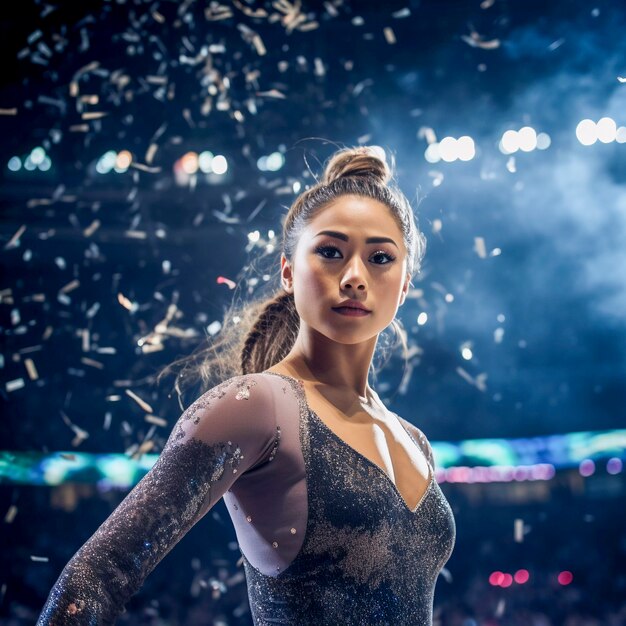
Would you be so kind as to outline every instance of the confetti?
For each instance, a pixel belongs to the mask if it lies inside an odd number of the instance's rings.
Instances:
[[[231,289],[235,289],[236,285],[237,284],[233,281],[224,277],[220,276],[216,279],[217,284],[225,284]]]
[[[125,393],[139,405],[145,412],[150,414],[154,412],[151,406],[132,391],[126,388]]]
[[[397,43],[397,41],[393,29],[389,27],[385,27],[383,31],[387,43],[391,45]]]
[[[256,95],[260,97],[268,97],[282,99],[286,99],[286,95],[284,94],[280,91],[276,89],[272,89],[267,91],[257,92]]]
[[[77,278],[61,288],[58,293],[68,293],[72,291],[80,286],[80,282]]]
[[[500,39],[484,40],[476,31],[472,31],[469,36],[463,34],[460,38],[471,46],[487,50],[495,49],[500,47]]]
[[[23,361],[30,379],[33,380],[37,380],[39,377],[36,367],[32,359],[28,358]]]
[[[26,225],[22,225],[18,230],[5,245],[4,248],[5,250],[18,247],[20,244],[20,236],[24,233],[26,229]]]
[[[167,420],[163,419],[153,415],[146,415],[145,418],[144,418],[146,422],[159,426],[163,427],[167,427],[168,423]]]
[[[5,388],[7,392],[12,392],[24,388],[25,384],[23,378],[19,378],[5,382]]]
[[[467,371],[460,367],[456,367],[457,372],[465,381],[474,386],[484,393],[487,389],[485,382],[488,377],[486,373],[480,374],[474,378]]]
[[[485,244],[483,237],[474,237],[474,250],[480,258],[486,258],[487,256]]]

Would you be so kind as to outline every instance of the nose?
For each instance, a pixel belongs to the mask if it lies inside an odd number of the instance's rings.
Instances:
[[[366,282],[362,265],[359,258],[357,258],[350,263],[346,268],[341,281],[341,289],[357,289],[361,291],[366,290]]]

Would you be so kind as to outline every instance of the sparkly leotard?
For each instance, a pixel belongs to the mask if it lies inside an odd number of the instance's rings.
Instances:
[[[364,625],[431,625],[436,578],[451,554],[457,533],[451,509],[435,478],[429,444],[419,429],[396,415],[429,463],[430,477],[426,491],[412,511],[385,472],[338,437],[308,405],[302,381],[273,371],[232,377],[203,394],[181,415],[155,465],[66,565],[50,593],[37,624],[112,624],[155,566],[211,507],[223,497],[234,525],[243,559],[254,626]]]

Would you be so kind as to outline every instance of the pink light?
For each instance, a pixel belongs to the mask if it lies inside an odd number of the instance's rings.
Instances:
[[[501,583],[504,577],[504,574],[500,571],[494,571],[489,577],[489,583],[493,586],[500,586]]]
[[[513,581],[513,577],[510,573],[505,573],[502,580],[500,584],[501,587],[505,588],[511,586]]]
[[[519,584],[523,584],[527,582],[529,579],[529,574],[528,570],[524,569],[520,569],[515,573],[514,578],[515,582]]]
[[[562,585],[569,585],[573,580],[573,574],[569,571],[563,571],[558,574],[558,582]]]
[[[581,462],[579,467],[579,471],[582,476],[587,477],[591,475],[595,472],[595,464],[593,460],[589,459],[586,459]]]

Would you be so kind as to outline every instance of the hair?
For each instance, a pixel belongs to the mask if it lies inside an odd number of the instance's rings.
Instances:
[[[295,306],[293,294],[287,293],[279,284],[270,295],[236,305],[235,299],[225,314],[219,333],[205,345],[201,345],[192,355],[181,358],[166,366],[157,376],[157,381],[175,370],[179,370],[174,387],[179,395],[190,387],[200,387],[197,391],[201,393],[222,380],[238,375],[264,371],[287,356],[294,344],[299,330],[300,319]],[[426,247],[426,239],[417,226],[410,203],[393,180],[393,172],[386,160],[384,150],[376,145],[339,149],[327,161],[322,178],[302,192],[295,200],[283,220],[281,253],[291,262],[303,230],[322,207],[326,207],[345,195],[354,195],[373,199],[388,207],[401,230],[407,251],[407,272],[412,279],[419,272]],[[395,332],[397,340],[388,351],[381,367],[386,363],[393,350],[401,343],[406,367],[407,355],[406,335],[399,320],[394,319],[390,325]],[[370,368],[376,377],[376,369],[372,363]]]

